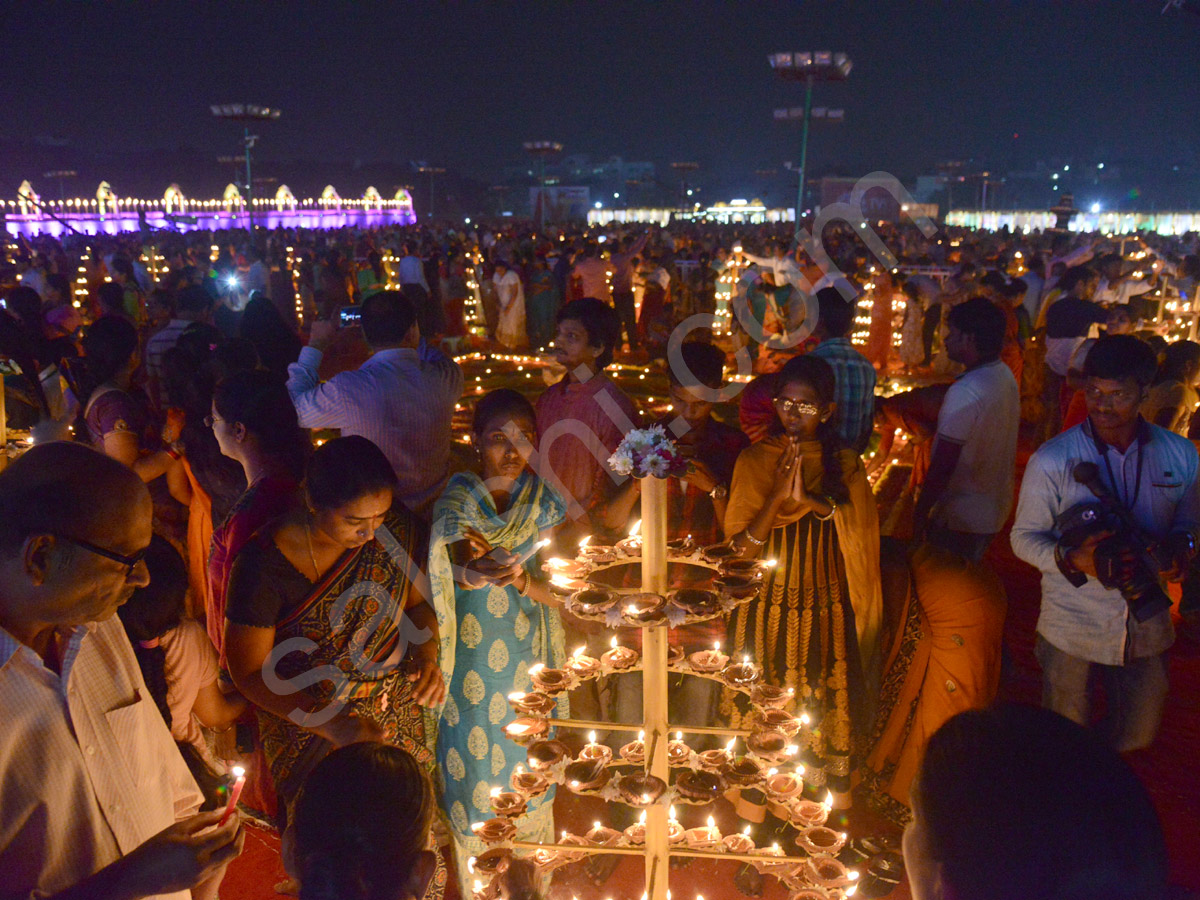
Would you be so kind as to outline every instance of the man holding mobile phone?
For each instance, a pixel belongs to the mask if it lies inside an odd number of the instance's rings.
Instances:
[[[453,412],[463,390],[463,375],[459,366],[439,349],[423,342],[413,303],[400,291],[386,290],[367,297],[359,307],[363,335],[373,354],[357,369],[339,373],[325,383],[319,381],[320,362],[337,329],[337,321],[318,320],[313,323],[308,343],[297,361],[289,366],[287,386],[302,428],[339,428],[343,436],[362,435],[377,445],[390,460],[399,481],[396,496],[413,512],[425,518],[448,478]]]

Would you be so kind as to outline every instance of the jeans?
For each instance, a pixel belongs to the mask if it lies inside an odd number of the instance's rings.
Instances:
[[[1153,741],[1160,725],[1168,687],[1167,666],[1165,653],[1134,659],[1121,666],[1108,666],[1079,659],[1052,645],[1038,634],[1035,652],[1043,671],[1042,706],[1084,726],[1090,725],[1091,705],[1089,682],[1093,668],[1097,669],[1104,682],[1108,708],[1105,718],[1099,726],[1113,748],[1122,753],[1148,747]]]
[[[926,541],[932,545],[964,557],[974,562],[980,562],[984,554],[994,538],[995,534],[979,534],[953,530],[937,525],[931,524],[928,529]]]
[[[612,294],[615,308],[629,344],[630,350],[636,350],[639,346],[636,315],[635,298],[633,290],[614,290]]]

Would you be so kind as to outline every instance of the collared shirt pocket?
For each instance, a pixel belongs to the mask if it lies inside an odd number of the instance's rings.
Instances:
[[[160,746],[154,737],[156,729],[165,727],[161,714],[144,690],[139,689],[132,700],[121,704],[105,712],[104,716],[114,741],[113,746],[117,749],[130,777],[130,782],[141,790],[165,779],[159,755]]]

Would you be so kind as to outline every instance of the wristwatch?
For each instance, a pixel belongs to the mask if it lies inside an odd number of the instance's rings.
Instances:
[[[728,496],[728,490],[726,486],[722,484],[717,484],[709,494],[710,498],[715,501],[720,500],[725,500]]]

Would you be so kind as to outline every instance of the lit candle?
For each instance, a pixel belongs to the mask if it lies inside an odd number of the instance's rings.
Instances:
[[[234,783],[230,791],[224,813],[217,827],[224,826],[233,815],[241,793],[245,784],[245,769],[240,766],[233,766],[231,772],[235,777]]]

